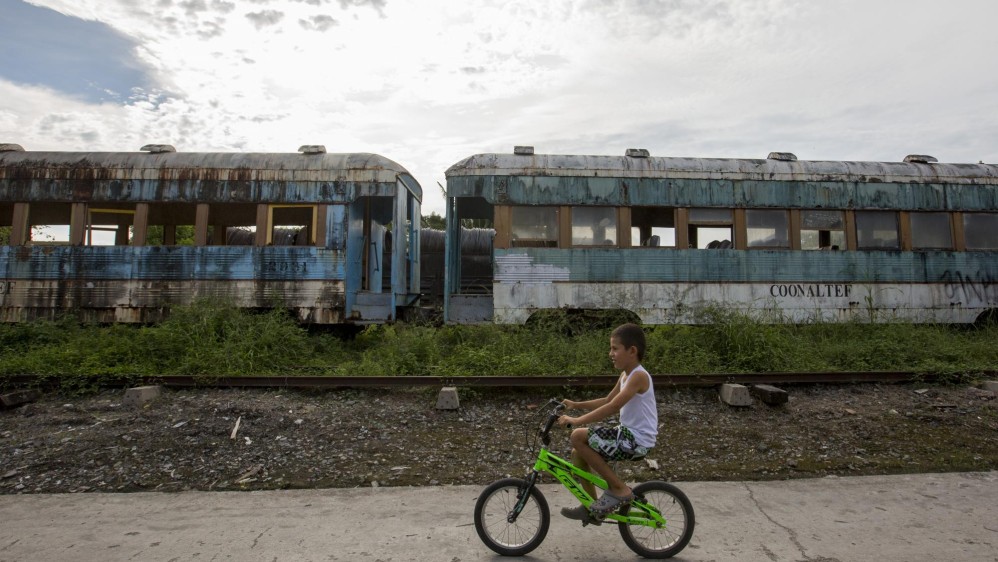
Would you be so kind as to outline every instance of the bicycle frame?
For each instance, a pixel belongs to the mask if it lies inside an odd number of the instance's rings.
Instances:
[[[595,499],[588,494],[577,479],[588,481],[598,488],[606,490],[607,484],[603,478],[574,466],[572,463],[550,452],[546,446],[542,446],[528,480],[527,490],[535,485],[538,475],[542,472],[550,474],[564,486],[587,508]],[[627,515],[616,513],[608,514],[604,520],[633,525],[642,525],[655,528],[666,527],[666,521],[655,507],[646,503],[643,498],[636,496],[631,503],[631,509]],[[524,492],[510,516],[514,521],[528,495]]]
[[[588,483],[605,491],[610,487],[604,477],[573,465],[570,461],[551,452],[551,432],[566,408],[563,402],[553,398],[544,408],[550,408],[546,421],[536,435],[541,445],[535,449],[536,441],[527,445],[538,454],[524,478],[506,477],[489,484],[477,498],[474,514],[476,532],[486,546],[502,556],[523,556],[539,546],[548,532],[551,520],[550,507],[538,485],[544,473],[551,475],[561,484],[588,510],[594,503],[596,494],[587,493]],[[675,486],[666,482],[653,480],[633,485],[633,499],[604,517],[585,514],[577,508],[563,512],[572,519],[582,519],[582,525],[614,523],[627,546],[639,555],[650,558],[669,558],[684,549],[692,537],[695,521],[692,505],[686,495]]]

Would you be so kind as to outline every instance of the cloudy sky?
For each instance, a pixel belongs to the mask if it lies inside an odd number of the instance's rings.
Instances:
[[[762,158],[772,151],[788,151],[808,160],[899,160],[912,153],[933,155],[943,162],[998,162],[998,2],[987,0],[836,0],[452,0],[0,0],[0,142],[15,142],[30,150],[89,150],[134,151],[146,143],[169,143],[181,151],[243,151],[294,152],[302,144],[324,144],[329,152],[376,152],[405,165],[424,186],[424,213],[443,211],[440,184],[449,165],[473,153],[511,151],[514,144],[534,145],[538,153],[622,154],[626,148],[647,148],[653,155]]]

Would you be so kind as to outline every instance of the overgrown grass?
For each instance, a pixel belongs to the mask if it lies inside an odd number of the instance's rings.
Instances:
[[[574,375],[611,374],[612,368],[607,356],[610,326],[607,322],[554,317],[528,326],[434,326],[400,324],[368,327],[352,339],[344,340],[332,334],[308,331],[281,310],[264,313],[247,312],[225,304],[203,302],[175,310],[167,322],[151,327],[81,325],[73,319],[0,326],[0,375],[40,374],[60,377],[64,388],[81,391],[96,387],[105,377],[181,374],[201,376],[326,374],[331,375]],[[679,325],[647,327],[648,349],[644,364],[652,373],[681,373],[897,370],[962,376],[998,369],[998,328],[907,324],[816,323],[803,325],[762,323],[723,310],[706,311],[710,324],[693,326]]]

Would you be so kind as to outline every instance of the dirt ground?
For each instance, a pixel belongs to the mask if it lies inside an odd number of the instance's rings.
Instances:
[[[80,399],[48,394],[36,402],[0,412],[0,494],[109,491],[237,490],[291,488],[471,484],[483,484],[507,475],[524,476],[532,462],[532,438],[543,419],[542,407],[553,391],[460,390],[459,410],[436,410],[436,389],[311,391],[273,390],[165,390],[162,397],[140,409],[122,406],[123,390],[110,390]],[[998,401],[993,393],[967,386],[868,385],[842,386],[790,386],[790,402],[776,408],[759,403],[739,409],[719,402],[716,389],[659,388],[660,443],[646,461],[619,464],[618,469],[629,480],[760,480],[845,475],[998,470]],[[554,452],[567,453],[567,430],[555,430]]]

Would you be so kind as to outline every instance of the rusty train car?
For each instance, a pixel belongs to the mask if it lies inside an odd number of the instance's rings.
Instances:
[[[302,322],[316,324],[366,324],[390,321],[418,299],[420,283],[419,242],[422,191],[419,184],[401,165],[376,154],[327,154],[322,146],[302,146],[297,153],[181,153],[166,145],[147,145],[138,152],[34,152],[9,144],[0,146],[0,233],[7,239],[0,242],[0,321],[12,322],[54,317],[68,310],[88,321],[142,323],[160,321],[172,306],[189,304],[197,299],[224,299],[246,309],[286,307]]]
[[[641,149],[629,149],[623,156],[536,155],[532,147],[517,147],[512,154],[479,154],[464,159],[447,170],[446,202],[447,244],[444,318],[455,323],[522,323],[541,310],[624,309],[648,324],[709,322],[717,306],[774,321],[902,321],[959,323],[994,317],[998,307],[998,166],[986,164],[945,164],[925,155],[910,155],[901,162],[804,161],[789,153],[772,153],[765,159],[658,158]],[[490,220],[495,224],[492,278],[469,291],[459,225],[469,220]]]
[[[902,162],[799,161],[790,153],[771,153],[767,159],[664,158],[634,148],[621,156],[542,155],[520,146],[511,154],[478,154],[447,169],[445,232],[420,231],[421,186],[397,163],[375,154],[327,154],[321,146],[303,146],[297,154],[177,153],[169,146],[151,145],[136,153],[28,152],[15,145],[0,145],[0,321],[18,322],[72,311],[83,319],[107,322],[156,322],[173,307],[202,298],[226,299],[244,308],[288,308],[305,324],[362,324],[390,322],[418,305],[442,306],[445,321],[453,323],[523,323],[540,310],[627,310],[646,324],[709,322],[716,306],[775,321],[862,321],[973,322],[998,312],[998,165],[940,163],[931,157],[911,155]]]

